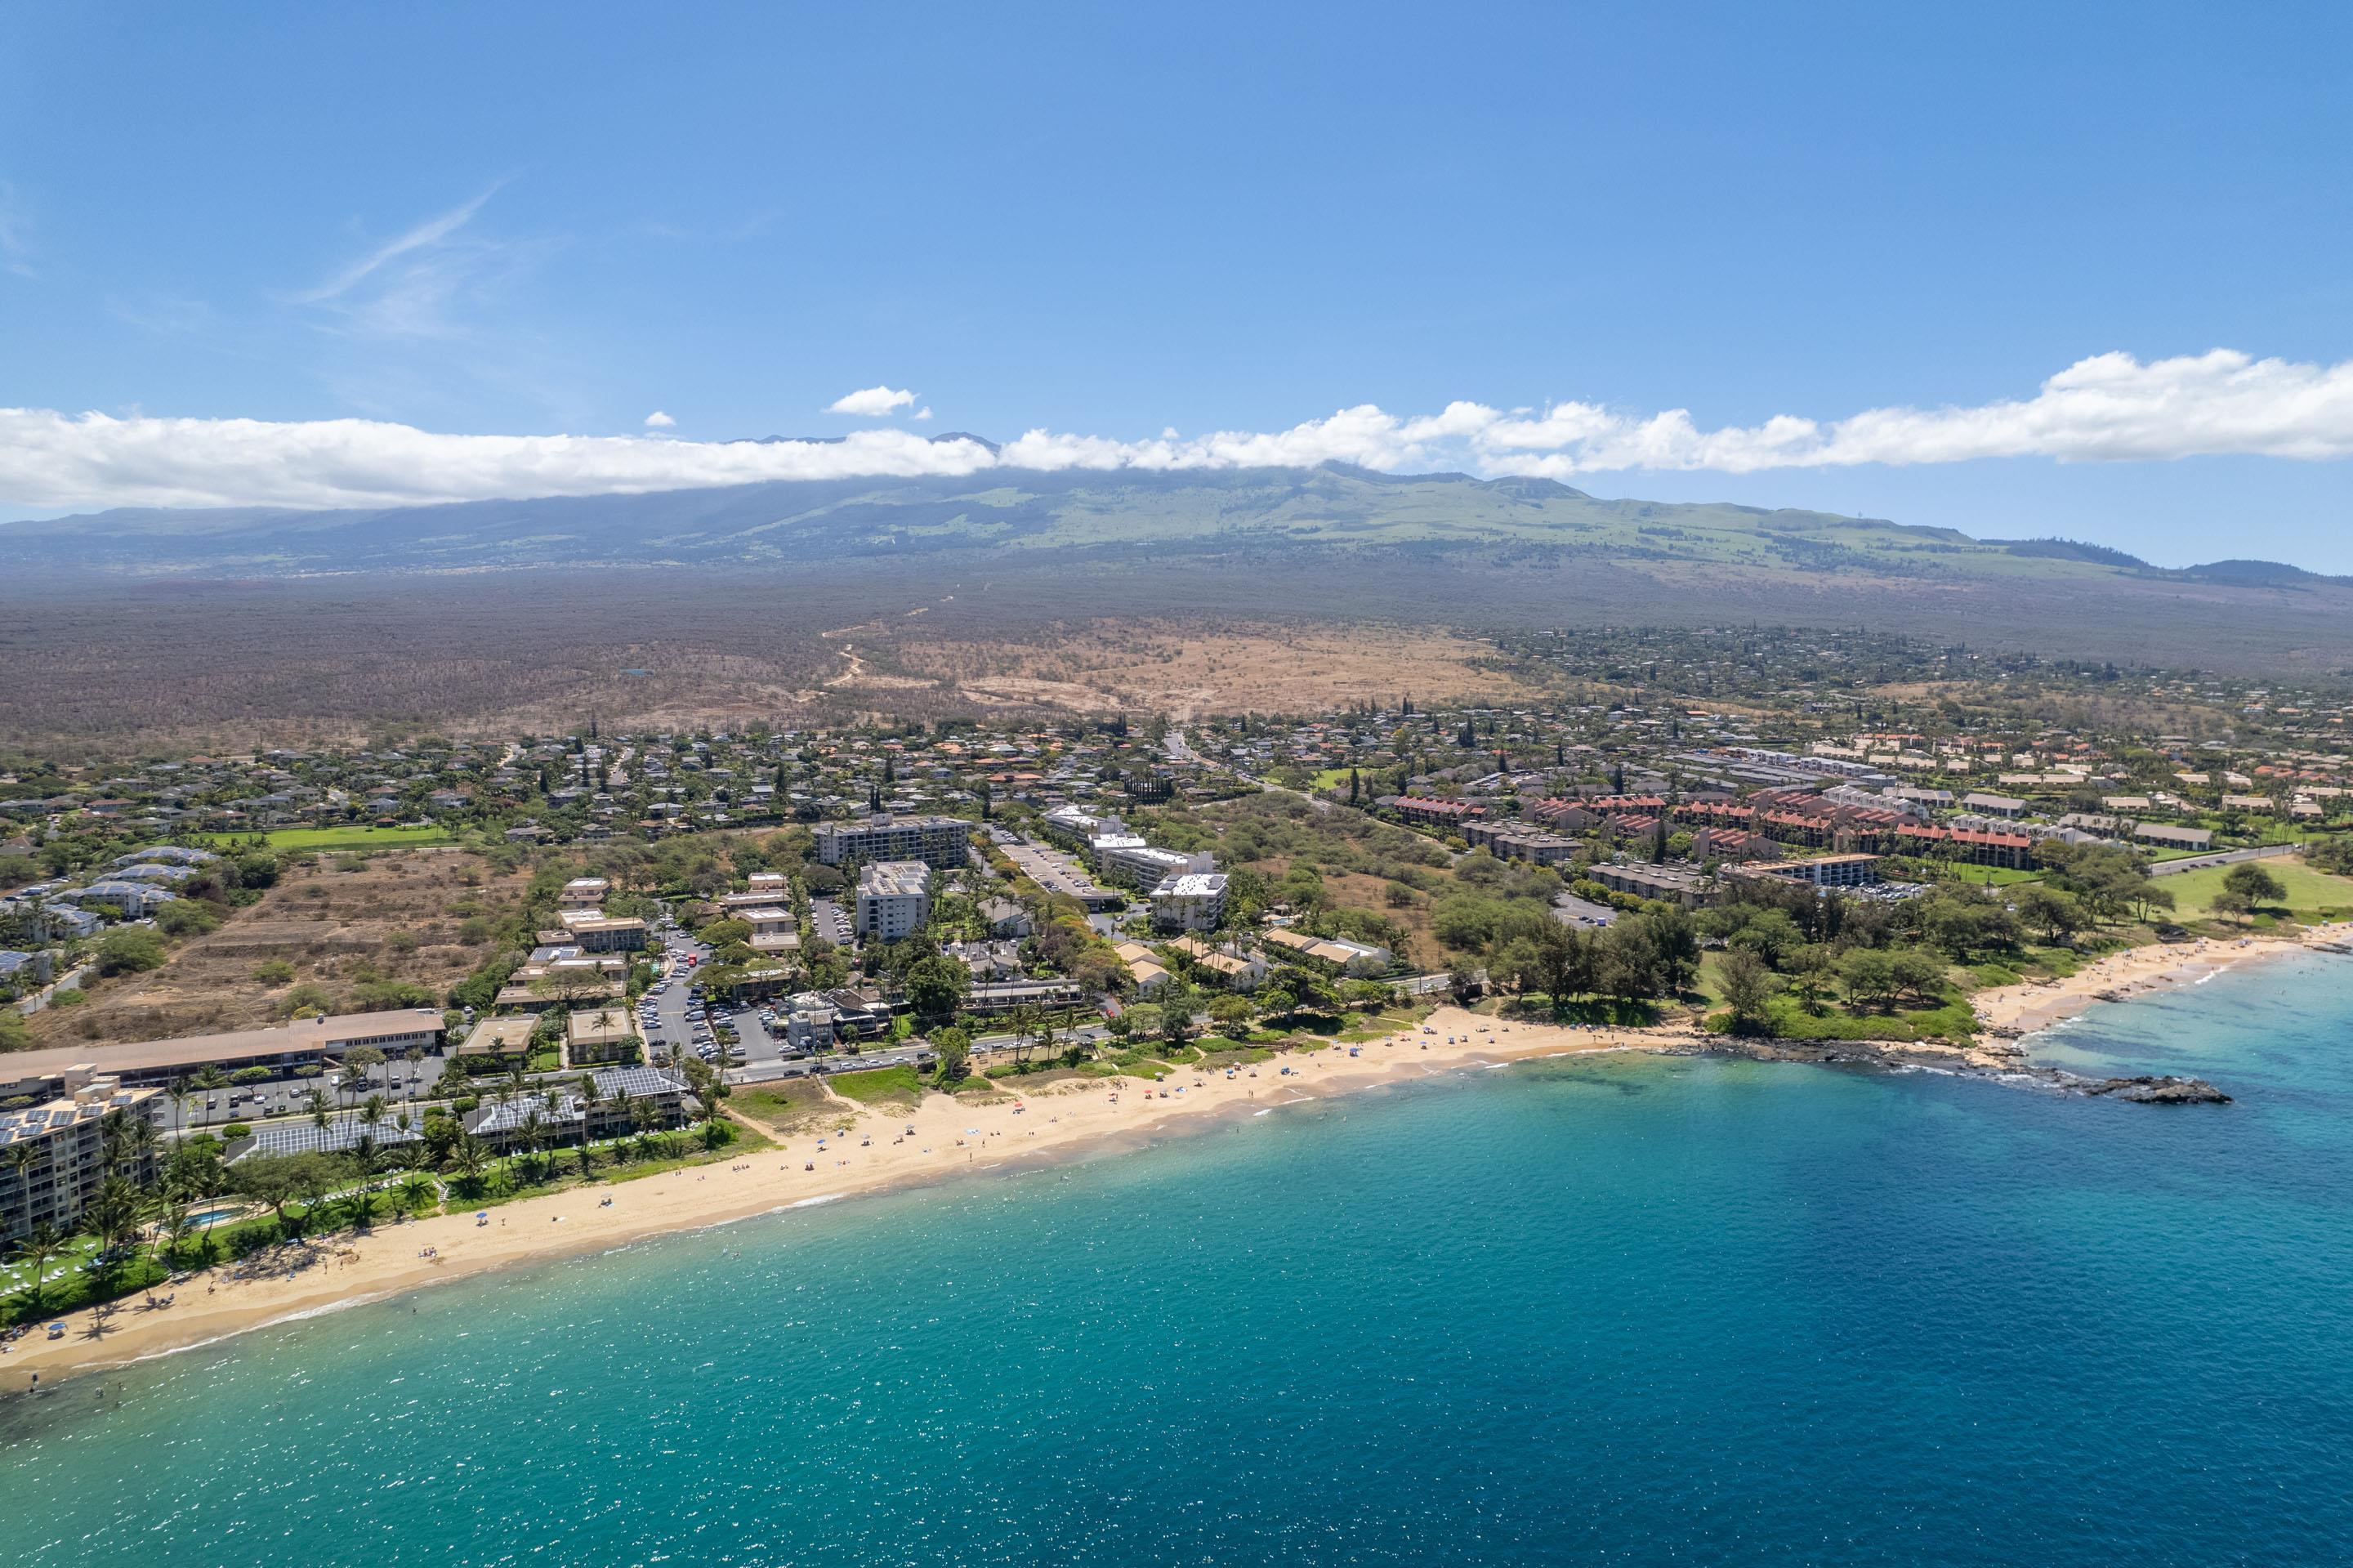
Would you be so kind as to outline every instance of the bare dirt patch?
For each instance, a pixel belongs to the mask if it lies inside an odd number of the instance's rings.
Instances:
[[[420,850],[371,854],[354,870],[336,869],[353,857],[322,856],[311,867],[290,867],[259,904],[234,913],[216,931],[183,942],[163,969],[90,981],[81,1005],[44,1011],[26,1021],[36,1046],[145,1040],[275,1024],[293,987],[315,984],[336,1002],[370,979],[415,982],[440,995],[486,956],[490,948],[463,940],[470,910],[493,927],[519,904],[526,876],[500,872],[471,853]],[[264,980],[257,973],[266,963],[290,966],[291,979]]]
[[[1309,712],[1368,699],[1508,698],[1527,690],[1514,676],[1488,665],[1495,652],[1487,641],[1447,632],[1390,627],[1290,628],[1261,624],[1208,629],[1165,621],[1136,623],[1098,620],[1012,640],[980,641],[907,638],[896,649],[901,664],[952,683],[969,698],[985,703],[1040,705],[1089,713],[1114,709],[1164,713],[1181,721],[1208,712]]]

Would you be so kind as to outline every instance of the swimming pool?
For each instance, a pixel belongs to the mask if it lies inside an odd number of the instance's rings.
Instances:
[[[230,1204],[216,1204],[191,1213],[187,1218],[192,1224],[202,1226],[234,1219],[245,1212],[242,1206]]]

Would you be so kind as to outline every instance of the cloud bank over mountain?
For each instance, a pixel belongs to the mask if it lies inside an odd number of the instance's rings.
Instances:
[[[2145,363],[2123,352],[2088,357],[2045,380],[2033,397],[1969,407],[1873,408],[1827,422],[1788,414],[1749,426],[1702,429],[1683,408],[1640,416],[1580,400],[1509,410],[1458,400],[1430,415],[1397,415],[1367,403],[1276,431],[1226,431],[1129,440],[1030,429],[994,451],[980,440],[873,428],[826,441],[705,442],[649,436],[454,435],[363,418],[276,422],[0,409],[0,502],[19,507],[272,505],[317,508],[691,489],[777,480],[966,475],[987,469],[1113,471],[1306,467],[1335,460],[1388,472],[1446,469],[1559,478],[1638,470],[1746,473],[1772,469],[1929,464],[2023,456],[2067,461],[2149,461],[2219,453],[2320,461],[2353,456],[2353,361],[2327,366],[2221,350]],[[908,406],[913,395],[879,387],[841,399],[871,418]]]

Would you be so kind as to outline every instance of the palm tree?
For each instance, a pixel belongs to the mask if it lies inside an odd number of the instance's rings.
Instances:
[[[373,1130],[364,1130],[354,1142],[351,1153],[359,1180],[350,1200],[355,1229],[366,1229],[371,1219],[374,1196],[372,1182],[379,1169],[379,1150]]]
[[[404,1052],[404,1060],[412,1069],[406,1076],[407,1098],[413,1106],[417,1097],[417,1075],[414,1069],[422,1065],[426,1055],[423,1046],[412,1045]]]
[[[29,1172],[31,1168],[43,1160],[47,1144],[44,1141],[12,1142],[5,1150],[5,1158],[16,1180],[20,1201],[28,1219],[31,1212],[30,1181]]]
[[[152,1165],[160,1139],[153,1124],[142,1117],[132,1117],[120,1112],[111,1112],[106,1118],[104,1134],[106,1160],[111,1170],[132,1179],[135,1184],[142,1184]]]
[[[471,1131],[461,1128],[451,1147],[451,1161],[459,1173],[462,1184],[470,1192],[479,1192],[481,1178],[488,1162],[489,1155],[480,1139]]]
[[[32,1316],[39,1316],[43,1284],[47,1265],[65,1250],[70,1240],[69,1234],[46,1221],[33,1226],[18,1243],[19,1253],[33,1263],[32,1275],[28,1291],[28,1303]]]
[[[580,1075],[577,1085],[582,1111],[581,1139],[584,1150],[589,1142],[593,1115],[602,1102],[603,1097],[602,1091],[593,1073],[585,1073]]]
[[[313,1086],[305,1096],[304,1106],[315,1128],[323,1134],[331,1121],[331,1103],[322,1088]]]
[[[165,1093],[174,1109],[174,1126],[184,1130],[186,1125],[185,1107],[194,1088],[191,1082],[185,1075],[173,1078],[166,1087]]]
[[[137,1234],[144,1217],[144,1206],[136,1187],[120,1174],[105,1176],[79,1215],[81,1226],[100,1241],[101,1255],[111,1268],[121,1249]]]
[[[535,1107],[526,1112],[519,1129],[519,1141],[524,1149],[533,1165],[544,1140],[544,1127],[541,1109]]]
[[[228,1086],[228,1078],[216,1065],[207,1064],[195,1077],[194,1086],[206,1096],[209,1107],[212,1097]]]

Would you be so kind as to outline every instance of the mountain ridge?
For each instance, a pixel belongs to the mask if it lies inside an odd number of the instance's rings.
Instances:
[[[1335,461],[1311,469],[1052,471],[990,469],[969,476],[776,481],[699,489],[322,510],[280,507],[124,508],[0,525],[0,536],[24,568],[71,575],[183,576],[219,572],[255,576],[662,565],[794,566],[850,556],[1071,551],[1092,556],[1137,550],[1193,554],[1269,549],[1495,550],[1686,566],[1938,578],[2116,576],[2287,590],[2353,583],[2285,563],[2232,560],[2168,569],[2114,548],[2060,538],[1977,538],[1957,529],[1789,508],[1601,498],[1546,478],[1389,473]],[[946,441],[985,439],[952,431],[928,440]]]

